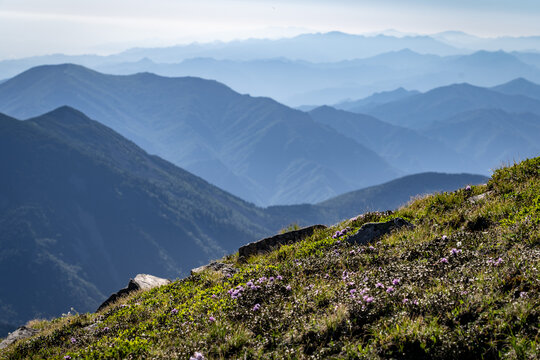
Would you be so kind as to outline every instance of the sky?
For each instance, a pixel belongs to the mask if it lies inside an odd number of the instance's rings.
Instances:
[[[193,42],[226,41],[235,39],[288,37],[307,32],[341,31],[356,34],[374,33],[389,29],[395,29],[405,33],[428,34],[451,30],[457,30],[484,37],[540,35],[540,0],[371,0],[190,0],[0,0],[0,59],[6,59],[57,53],[74,54],[96,53],[104,55],[121,51],[131,47],[163,46]]]

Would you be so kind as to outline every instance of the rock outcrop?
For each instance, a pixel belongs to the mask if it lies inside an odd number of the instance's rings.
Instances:
[[[22,326],[17,329],[8,335],[6,339],[3,340],[0,344],[0,349],[2,349],[17,341],[17,340],[29,338],[39,332],[39,330],[34,329],[26,327],[27,326]]]
[[[227,277],[233,276],[238,270],[238,269],[233,266],[232,265],[219,262],[211,262],[210,264],[199,267],[191,270],[191,275],[195,275],[205,270],[210,270],[221,273],[223,275]]]
[[[112,294],[106,301],[101,304],[97,310],[98,312],[104,308],[117,300],[122,297],[139,290],[148,290],[157,287],[169,284],[172,282],[170,280],[157,277],[152,275],[144,274],[138,274],[135,278],[130,280],[126,288],[121,289],[117,292]]]
[[[346,241],[356,244],[360,244],[360,245],[369,243],[394,230],[404,227],[413,228],[414,226],[407,221],[401,218],[396,218],[386,222],[372,223],[367,223],[362,226],[356,233],[349,237]]]
[[[311,226],[281,234],[280,234],[254,242],[248,244],[239,248],[239,260],[244,261],[249,257],[253,255],[260,254],[271,251],[273,249],[280,246],[297,242],[310,236],[317,230],[326,228],[326,225],[314,225]]]

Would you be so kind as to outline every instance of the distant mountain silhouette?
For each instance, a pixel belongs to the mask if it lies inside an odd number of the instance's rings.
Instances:
[[[452,117],[432,124],[423,133],[462,153],[464,157],[484,165],[479,171],[484,172],[517,161],[540,155],[540,115],[528,113],[513,114],[497,109],[482,109],[460,113]]]
[[[200,176],[214,184],[243,198],[261,205],[309,202],[316,202],[338,194],[393,178],[399,173],[372,151],[333,130],[315,123],[307,114],[287,107],[267,98],[255,98],[237,93],[217,82],[194,78],[166,78],[147,73],[125,76],[106,75],[76,65],[39,66],[23,73],[0,85],[0,111],[17,118],[28,118],[64,105],[75,107],[130,139],[149,152],[154,153]]]
[[[465,158],[450,144],[443,145],[440,141],[419,133],[417,131],[383,122],[369,115],[357,114],[336,109],[327,106],[323,106],[309,112],[310,116],[317,122],[327,125],[344,135],[349,137],[375,151],[393,166],[402,170],[407,173],[416,173],[426,171],[456,172],[465,171],[473,171],[481,167],[474,160]]]
[[[356,113],[364,113],[370,109],[376,106],[395,101],[401,100],[420,93],[415,90],[407,90],[401,87],[394,90],[375,93],[365,98],[359,100],[342,102],[332,106],[337,109],[348,111]]]
[[[528,112],[540,114],[540,100],[535,99],[521,95],[509,95],[496,91],[467,84],[456,84],[448,86],[437,88],[430,91],[393,102],[380,105],[370,110],[368,114],[393,124],[418,129],[427,127],[433,123],[452,117],[462,112],[490,108],[499,109],[509,112]]]
[[[266,209],[269,214],[276,217],[283,217],[286,213],[287,219],[298,219],[302,222],[307,220],[313,223],[320,223],[337,222],[368,211],[382,211],[395,209],[405,204],[414,197],[437,192],[452,191],[470,184],[479,184],[484,183],[489,179],[483,175],[463,174],[452,174],[428,172],[401,177],[383,184],[343,194],[314,205],[309,204],[285,206],[273,206]]]
[[[494,87],[491,89],[505,94],[512,95],[521,95],[529,97],[540,100],[540,85],[529,81],[523,78],[518,78],[509,82]]]

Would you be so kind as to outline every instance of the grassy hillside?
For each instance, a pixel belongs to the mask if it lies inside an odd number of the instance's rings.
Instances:
[[[520,359],[535,358],[540,351],[540,282],[540,157],[510,167],[497,170],[488,184],[422,198],[392,213],[367,213],[320,232],[296,244],[283,247],[269,254],[250,258],[246,264],[238,264],[236,254],[222,260],[238,267],[238,273],[229,279],[209,271],[148,292],[142,292],[121,300],[100,313],[71,316],[50,321],[34,321],[28,325],[42,331],[33,338],[15,344],[2,352],[2,358],[72,358],[189,358],[199,351],[206,359],[233,358],[316,358],[352,358]],[[365,246],[353,246],[344,241],[349,235],[333,238],[334,231],[347,227],[354,231],[366,222],[381,221],[399,216],[408,219],[416,226],[413,230],[401,230]]]

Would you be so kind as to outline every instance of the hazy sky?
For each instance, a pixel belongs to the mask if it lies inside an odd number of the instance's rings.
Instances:
[[[460,30],[481,36],[522,35],[540,35],[540,0],[375,0],[371,1],[351,0],[191,0],[0,0],[0,59],[55,53],[111,53],[135,46],[159,46],[199,41],[242,39],[252,37],[274,37],[290,36],[305,32],[323,32],[337,30],[352,33],[368,33],[390,29],[415,33],[432,33],[450,30]]]

